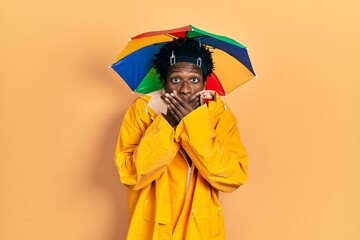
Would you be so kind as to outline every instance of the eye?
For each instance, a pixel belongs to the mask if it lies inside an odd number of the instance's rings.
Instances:
[[[176,77],[175,77],[171,79],[171,82],[176,83],[180,82],[180,78]]]
[[[193,77],[193,79],[192,77],[190,81],[193,83],[195,83],[199,82],[199,79],[195,77]]]

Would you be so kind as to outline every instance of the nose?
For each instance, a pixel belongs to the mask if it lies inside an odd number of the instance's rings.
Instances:
[[[190,83],[187,81],[183,81],[181,85],[179,91],[180,94],[185,95],[190,94],[192,90],[191,87]]]

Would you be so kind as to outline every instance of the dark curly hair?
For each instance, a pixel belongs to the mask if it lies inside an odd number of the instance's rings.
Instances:
[[[170,58],[173,52],[177,59],[198,59],[200,56],[202,63],[202,69],[204,80],[204,82],[214,69],[214,65],[211,53],[209,49],[195,40],[191,38],[179,38],[165,44],[160,50],[158,54],[155,54],[154,65],[156,72],[160,75],[160,79],[163,83],[167,76],[169,65],[170,67]],[[183,61],[188,62],[187,60],[178,60]]]

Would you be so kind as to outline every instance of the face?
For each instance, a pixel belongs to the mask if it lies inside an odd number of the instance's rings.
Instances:
[[[174,63],[174,65],[169,66],[167,78],[165,80],[165,88],[166,92],[171,93],[175,89],[182,100],[188,101],[191,95],[195,93],[204,89],[204,81],[202,71],[203,70],[194,63],[184,62]]]

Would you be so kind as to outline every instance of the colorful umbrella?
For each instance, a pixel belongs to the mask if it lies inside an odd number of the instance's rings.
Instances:
[[[200,43],[210,48],[215,66],[215,70],[208,78],[206,84],[205,89],[217,91],[221,95],[225,95],[255,76],[248,54],[246,47],[239,43],[227,37],[218,35],[201,30],[191,25],[183,27],[169,30],[148,32],[136,36],[130,39],[127,45],[115,61],[115,63],[111,66],[121,77],[134,92],[143,93],[145,94],[163,88],[158,75],[153,67],[153,62],[154,56],[166,43],[171,41],[176,38],[182,38],[186,37],[195,39]]]

